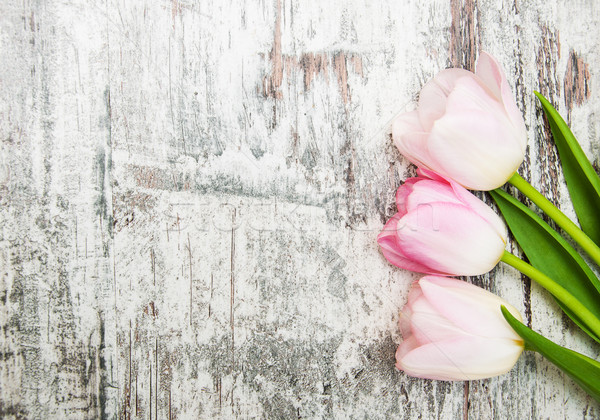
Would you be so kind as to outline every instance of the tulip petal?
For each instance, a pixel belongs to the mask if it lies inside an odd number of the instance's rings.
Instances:
[[[402,328],[402,323],[407,320],[410,321],[410,317],[412,316],[412,305],[423,297],[423,294],[418,282],[416,279],[412,284],[408,294],[407,301],[401,311],[400,316],[401,331],[403,335],[410,333],[410,327],[407,323],[406,328]]]
[[[466,332],[456,325],[449,319],[445,317],[428,301],[426,297],[422,297],[413,304],[410,309],[410,335],[421,345],[446,340],[455,337],[467,334]],[[407,336],[403,332],[403,337]]]
[[[478,111],[472,111],[468,113],[449,113],[437,121],[428,139],[432,158],[439,163],[441,173],[449,176],[457,182],[467,188],[477,190],[491,190],[503,185],[518,168],[522,162],[523,156],[521,149],[510,140],[513,136],[512,129],[501,123],[495,115]]]
[[[420,278],[418,281],[419,288],[421,289],[421,281],[424,283],[432,283],[442,287],[454,288],[459,289],[470,290],[473,288],[480,289],[485,291],[486,290],[462,280],[454,278],[442,276],[427,275]],[[422,290],[421,291],[421,296],[425,296]]]
[[[396,193],[396,205],[399,213],[402,217],[407,211],[407,204],[408,198],[412,192],[414,185],[421,179],[414,177],[406,180],[398,189]]]
[[[509,86],[504,72],[494,57],[483,51],[477,61],[476,71],[476,75],[481,78],[484,83],[494,92],[496,96],[502,100],[505,109],[508,115],[510,120],[517,130],[519,134],[520,144],[523,153],[525,153],[527,137],[526,129],[521,112],[516,105],[515,101]]]
[[[399,227],[398,226],[398,222],[400,219],[400,215],[396,214],[388,221],[377,239],[385,258],[392,264],[401,268],[416,272],[432,274],[443,274],[438,271],[430,268],[405,256],[398,245],[397,240]]]
[[[392,135],[394,143],[402,155],[403,155],[412,163],[418,166],[422,166],[429,156],[426,152],[426,142],[421,140],[426,135],[420,123],[417,111],[400,114],[394,121],[392,127]]]
[[[412,334],[411,327],[412,305],[424,297],[417,280],[412,285],[410,291],[408,295],[407,302],[400,312],[400,317],[399,321],[400,329],[403,339],[408,339]]]
[[[425,276],[419,282],[423,295],[420,301],[426,300],[431,307],[433,311],[453,325],[467,333],[483,337],[505,338],[511,340],[521,340],[505,320],[501,313],[501,305],[506,307],[521,320],[519,312],[511,305],[503,299],[483,289],[460,280],[431,276]],[[416,312],[414,304],[412,312]],[[414,313],[411,319],[415,319]]]
[[[417,347],[413,345],[400,345],[396,354],[397,368],[405,371],[408,375],[422,378],[442,380],[470,380],[481,379],[496,376],[507,372],[513,367],[523,350],[523,343],[512,340],[475,337],[461,337]]]
[[[409,161],[417,166],[429,166],[431,163],[431,158],[427,148],[427,143],[428,133],[422,132],[403,132],[396,126],[405,124],[401,121],[397,121],[404,116],[399,116],[394,122],[392,128],[392,132],[394,143],[402,155],[408,159]]]
[[[396,359],[398,360],[403,358],[407,354],[414,350],[420,346],[418,342],[414,338],[409,336],[402,341],[397,349],[396,354]],[[396,366],[400,369],[398,365]]]
[[[459,200],[477,213],[493,226],[496,231],[506,244],[507,241],[507,227],[501,218],[487,205],[481,200],[460,185],[453,181],[449,182]]]
[[[443,116],[446,111],[446,101],[457,80],[464,77],[472,78],[473,74],[467,70],[459,69],[447,69],[440,72],[430,81],[424,85],[420,93],[419,99],[418,112],[420,122],[425,131],[430,131],[435,121]]]
[[[403,256],[419,264],[449,275],[478,275],[490,271],[499,261],[503,253],[505,245],[492,226],[487,221],[465,206],[451,203],[432,203],[425,206],[421,206],[418,211],[408,213],[398,221],[403,227],[397,238],[397,243]]]
[[[507,237],[507,230],[506,226],[500,217],[486,204],[480,199],[459,184],[450,179],[430,170],[421,167],[416,170],[420,178],[410,178],[418,180],[426,178],[450,185],[454,194],[452,200],[448,200],[451,202],[461,202],[472,209],[494,226],[501,237]],[[403,197],[403,204],[408,200]],[[404,205],[404,214],[406,211],[406,205]]]
[[[393,122],[394,132],[400,135],[413,132],[423,132],[425,131],[423,127],[420,122],[418,113],[415,109],[414,111],[405,112],[397,116]]]
[[[418,168],[417,169],[417,173],[420,178],[426,178],[442,182],[450,183],[451,180],[447,177],[440,174],[432,170],[424,168],[425,167],[420,167]]]
[[[448,202],[457,204],[461,204],[462,202],[455,194],[453,188],[448,183],[425,179],[420,179],[413,184],[411,193],[405,198],[406,211],[409,212],[417,210],[421,206],[436,202]]]
[[[506,126],[505,130],[515,134],[514,128],[506,114],[502,101],[494,95],[480,79],[472,77],[470,78],[463,78],[457,81],[453,90],[447,99],[446,114],[468,114],[472,112],[482,112],[488,114],[500,124]],[[505,140],[512,144],[515,138],[512,137]]]
[[[481,52],[477,61],[475,73],[494,94],[499,100],[502,100],[502,95],[501,90],[503,81],[506,82],[506,78],[504,73],[494,57],[485,52]]]

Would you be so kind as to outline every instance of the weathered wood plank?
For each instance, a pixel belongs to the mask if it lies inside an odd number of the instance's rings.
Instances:
[[[526,354],[507,376],[466,384],[425,381],[406,377],[393,368],[399,313],[414,275],[393,268],[381,257],[374,240],[384,221],[394,212],[394,189],[414,171],[390,144],[389,127],[393,116],[412,106],[421,85],[440,69],[453,65],[472,69],[481,49],[495,54],[503,64],[530,133],[529,155],[521,171],[572,216],[558,162],[532,94],[537,89],[551,98],[568,118],[598,167],[597,116],[600,105],[594,98],[600,59],[595,43],[599,13],[591,2],[549,7],[544,2],[450,1],[403,2],[175,1],[164,2],[109,0],[100,4],[81,1],[48,4],[33,2],[0,6],[0,60],[0,203],[1,318],[0,411],[6,418],[300,418],[360,417],[377,418],[596,418],[600,408],[557,370],[538,356]],[[598,348],[571,327],[545,293],[505,266],[473,280],[508,299],[524,313],[529,325],[561,343],[598,358]]]
[[[95,26],[104,16],[96,10],[78,14],[86,4],[44,4],[25,2],[2,5],[2,36],[1,119],[0,126],[3,162],[1,232],[2,356],[1,412],[3,418],[92,418],[113,416],[117,407],[116,392],[115,324],[112,247],[112,217],[110,183],[111,125],[105,26]]]

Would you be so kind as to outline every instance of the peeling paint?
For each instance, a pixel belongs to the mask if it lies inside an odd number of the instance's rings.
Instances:
[[[597,60],[594,50],[598,31],[590,1],[550,7],[538,0],[508,7],[481,1],[370,2],[206,1],[129,2],[110,0],[101,7],[70,2],[7,4],[2,6],[0,61],[3,65],[0,99],[0,366],[0,416],[10,418],[403,418],[598,418],[598,405],[541,359],[526,353],[511,372],[496,378],[468,383],[438,383],[408,377],[394,368],[394,351],[401,338],[397,325],[410,283],[419,276],[392,267],[382,256],[374,238],[395,210],[394,189],[416,169],[397,153],[389,133],[394,115],[410,108],[425,78],[447,65],[472,68],[480,50],[499,53],[530,132],[529,162],[524,173],[540,184],[568,211],[568,198],[555,179],[553,153],[530,91],[543,88],[559,106],[561,95],[573,105],[572,122],[591,126],[583,148],[594,150],[592,130],[598,108],[590,95]],[[486,286],[524,310],[531,326],[579,351],[588,352],[590,343],[555,326],[555,310],[535,288],[527,289],[513,270],[499,266],[493,274],[468,280]],[[573,52],[561,60],[561,50]]]
[[[574,105],[581,105],[591,96],[591,77],[589,68],[589,64],[584,61],[578,54],[571,50],[569,54],[566,71],[563,82],[564,96],[565,104],[567,108],[567,123],[570,123],[571,112]]]
[[[450,0],[450,6],[451,14],[450,41],[449,50],[451,67],[463,68],[467,70],[474,71],[478,51],[480,47],[478,38],[479,24],[477,18],[477,0]]]
[[[342,51],[333,53],[323,52],[303,52],[299,57],[282,53],[282,21],[281,17],[282,9],[281,0],[277,0],[277,11],[276,15],[273,45],[269,54],[270,72],[263,80],[263,94],[267,97],[278,99],[283,99],[281,88],[284,78],[284,69],[288,78],[296,71],[303,71],[304,87],[306,91],[310,90],[313,79],[321,74],[328,82],[328,72],[331,68],[336,77],[343,102],[348,103],[351,99],[349,92],[347,62],[351,62],[354,73],[363,78],[363,63],[360,55]]]

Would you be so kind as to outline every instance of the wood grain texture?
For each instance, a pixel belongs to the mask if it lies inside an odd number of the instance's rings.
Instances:
[[[528,156],[520,171],[573,217],[558,159],[532,91],[542,91],[566,117],[596,166],[600,167],[598,84],[600,10],[590,1],[550,6],[541,1],[451,0],[397,1],[169,1],[79,0],[52,2],[26,1],[0,4],[0,140],[0,415],[4,418],[127,418],[170,419],[203,418],[586,418],[599,418],[600,407],[559,371],[537,355],[525,354],[509,374],[487,380],[451,383],[412,379],[394,369],[398,315],[414,275],[391,267],[380,254],[374,238],[394,211],[394,191],[414,170],[390,143],[390,123],[395,115],[413,106],[420,87],[439,70],[453,65],[472,69],[480,51],[487,50],[501,61],[529,130]],[[575,329],[547,294],[504,265],[489,274],[471,280],[506,298],[524,313],[529,325],[559,343],[598,358],[599,348]]]

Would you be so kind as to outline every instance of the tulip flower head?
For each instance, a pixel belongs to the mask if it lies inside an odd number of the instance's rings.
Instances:
[[[466,188],[476,190],[491,190],[501,186],[514,174],[524,159],[526,148],[526,128],[521,114],[514,101],[504,73],[494,58],[483,51],[479,58],[475,73],[460,69],[447,69],[442,71],[422,88],[417,110],[400,115],[393,124],[392,131],[394,142],[401,153],[417,166],[429,169],[454,180]]]
[[[506,226],[496,213],[479,199],[454,181],[444,179],[429,171],[420,168],[418,177],[408,179],[397,191],[396,200],[398,211],[387,223],[378,237],[378,242],[386,259],[398,267],[421,273],[449,276],[456,275],[478,275],[490,271],[501,260],[507,240]]]
[[[471,380],[492,377],[505,373],[513,367],[524,348],[524,342],[513,330],[505,320],[501,312],[501,305],[505,306],[515,317],[522,321],[520,314],[515,308],[499,297],[483,289],[460,280],[433,276],[426,276],[415,282],[409,294],[408,301],[401,314],[400,324],[403,340],[396,352],[396,367],[411,376],[430,379],[449,380]]]

